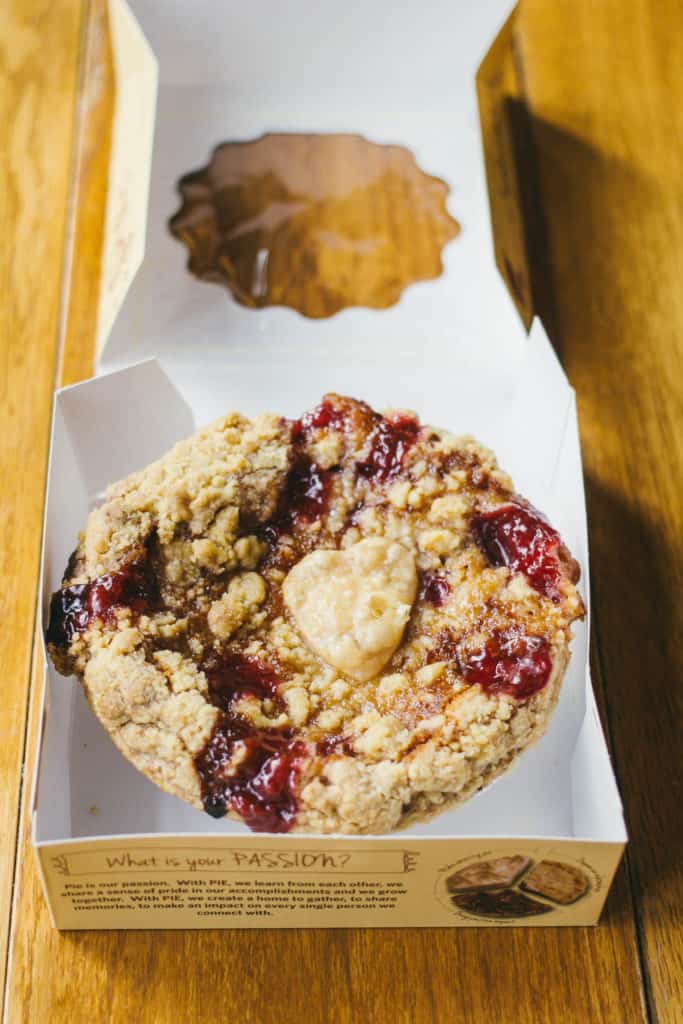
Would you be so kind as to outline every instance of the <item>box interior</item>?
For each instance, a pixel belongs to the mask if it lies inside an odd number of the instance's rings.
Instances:
[[[483,396],[481,368],[450,373],[448,348],[443,349],[438,389],[427,364],[411,369],[411,395],[423,397],[419,405],[427,422],[446,423],[456,431],[472,428],[496,450],[530,499],[546,510],[581,563],[586,580],[587,553],[574,399],[539,323],[519,351],[518,386],[510,386],[511,376],[489,371]],[[572,657],[557,708],[545,737],[496,782],[466,804],[400,834],[418,836],[549,836],[617,840],[622,831],[619,801],[604,750],[587,669],[587,626],[576,625]],[[45,609],[51,591],[58,587],[72,541],[107,481],[137,469],[164,452],[175,439],[187,435],[205,411],[202,405],[190,408],[155,360],[62,391],[57,398],[48,500],[44,589]],[[87,836],[147,834],[238,834],[247,831],[238,821],[216,821],[158,790],[122,758],[90,710],[77,681],[62,679],[50,667],[36,818],[36,838],[38,842]],[[316,401],[327,375],[348,380],[350,390],[380,404],[387,382],[379,379],[368,349],[345,368],[321,361],[285,396],[278,394],[276,369],[248,398],[246,412],[261,410],[276,402],[281,411],[292,414]],[[244,403],[238,373],[231,385],[205,379],[206,399],[227,408]],[[394,389],[405,379],[411,350],[408,342],[392,378]],[[549,408],[538,403],[527,411],[529,392],[549,395]],[[252,351],[254,373],[261,353]],[[68,785],[55,785],[67,775]]]
[[[298,0],[282,15],[263,0],[239,10],[218,9],[211,0],[196,0],[191,9],[177,0],[138,0],[132,8],[161,64],[144,258],[106,340],[96,379],[60,392],[56,402],[45,537],[44,603],[58,584],[79,530],[107,483],[147,464],[179,439],[232,407],[249,415],[267,409],[296,417],[329,390],[352,394],[380,408],[395,405],[417,409],[423,421],[473,435],[492,447],[520,491],[549,516],[582,566],[582,594],[588,600],[588,563],[582,478],[574,396],[538,321],[528,338],[494,265],[475,91],[475,70],[509,9],[509,2],[436,2],[426,7],[397,3],[388,22],[384,10],[354,1],[341,7]],[[223,288],[197,280],[185,270],[186,250],[168,233],[167,222],[180,203],[174,186],[181,175],[204,164],[219,141],[256,138],[264,131],[349,131],[411,148],[423,170],[447,180],[451,188],[448,205],[463,230],[444,250],[442,277],[412,286],[388,310],[348,309],[326,320],[310,321],[289,309],[244,310]],[[398,834],[419,837],[546,836],[620,842],[625,838],[620,804],[597,716],[587,662],[587,623],[578,623],[562,695],[545,737],[496,782],[462,806]],[[244,834],[240,822],[216,821],[158,790],[122,758],[92,714],[77,682],[47,669],[46,710],[36,794],[35,837],[39,844],[71,838],[145,834]],[[114,37],[118,86],[126,63]],[[414,36],[424,30],[429,46]]]

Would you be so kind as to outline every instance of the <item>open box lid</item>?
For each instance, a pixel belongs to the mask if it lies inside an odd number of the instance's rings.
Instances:
[[[100,377],[57,394],[46,517],[43,598],[58,586],[74,538],[105,485],[158,457],[176,440],[231,407],[250,414],[270,408],[294,417],[331,389],[359,396],[379,408],[395,404],[419,409],[422,420],[474,435],[493,449],[522,492],[547,513],[582,566],[586,599],[588,560],[582,478],[574,396],[538,321],[528,337],[494,264],[474,84],[478,64],[505,13],[507,2],[431,4],[425,29],[434,43],[427,62],[415,64],[416,7],[405,3],[392,10],[390,37],[385,33],[385,14],[355,2],[342,9],[300,0],[280,25],[263,0],[236,15],[216,12],[215,4],[141,0],[133,6],[161,64],[155,135],[156,64],[148,43],[123,0],[109,0],[117,87],[99,325]],[[167,221],[178,205],[175,183],[182,174],[204,162],[217,141],[255,137],[268,130],[360,131],[371,139],[409,145],[423,168],[451,183],[450,207],[463,232],[444,252],[444,274],[434,281],[411,286],[389,310],[348,309],[326,320],[311,321],[288,309],[246,310],[222,289],[194,279],[185,270],[186,251],[168,232]],[[512,770],[468,803],[401,834],[427,837],[540,835],[624,842],[621,808],[595,708],[588,668],[586,623],[575,625],[572,659],[548,733]],[[39,843],[72,837],[138,833],[233,834],[245,831],[237,821],[215,821],[158,790],[120,756],[91,713],[77,683],[66,683],[48,667],[49,692],[37,791],[36,839]],[[297,75],[293,56],[306,47],[317,56]],[[262,59],[257,71],[248,56],[256,46]],[[68,765],[69,785],[55,787]]]
[[[478,65],[509,10],[509,0],[472,4],[463,0],[438,0],[425,8],[408,1],[393,5],[389,19],[382,5],[319,3],[301,0],[289,6],[284,19],[264,0],[237,10],[201,0],[191,6],[166,0],[134,0],[132,15],[122,0],[109,0],[117,86],[98,341],[101,369],[119,368],[151,355],[159,358],[171,374],[190,378],[197,364],[222,373],[236,346],[261,345],[265,336],[277,336],[281,344],[330,351],[362,336],[368,344],[390,346],[397,334],[411,338],[416,348],[441,341],[483,361],[502,358],[524,340],[524,329],[498,278],[494,261],[475,84]],[[215,146],[223,141],[253,139],[276,132],[351,132],[379,143],[397,143],[410,149],[423,171],[442,179],[449,185],[448,210],[461,226],[460,235],[444,249],[442,276],[409,286],[396,305],[382,311],[351,307],[327,319],[310,320],[287,308],[245,309],[223,287],[198,280],[186,270],[187,250],[168,230],[168,220],[179,209],[178,179],[206,163]],[[156,99],[156,128],[151,131]]]

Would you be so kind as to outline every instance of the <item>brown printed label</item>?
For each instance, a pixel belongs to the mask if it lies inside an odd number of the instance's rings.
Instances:
[[[67,929],[258,927],[342,927],[559,925],[596,923],[622,851],[621,844],[495,840],[484,846],[480,840],[416,840],[408,845],[396,840],[323,840],[245,836],[244,837],[148,838],[131,841],[93,840],[43,846],[37,849],[46,893],[57,927]]]

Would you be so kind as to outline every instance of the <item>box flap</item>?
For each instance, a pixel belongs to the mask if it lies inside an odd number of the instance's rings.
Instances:
[[[116,88],[109,172],[95,354],[99,356],[130,285],[144,257],[147,209],[157,88],[158,66],[153,53],[124,0],[109,0],[108,11]]]
[[[102,353],[101,369],[116,368],[149,356],[158,356],[172,375],[185,375],[198,347],[217,368],[226,351],[243,344],[260,345],[265,335],[331,350],[354,335],[390,351],[396,338],[410,339],[415,348],[441,340],[485,364],[524,335],[515,310],[504,289],[497,289],[474,81],[477,68],[490,40],[509,11],[509,0],[493,0],[473,6],[465,0],[439,0],[426,17],[415,20],[415,6],[406,2],[392,8],[392,16],[354,0],[350,7],[299,0],[284,19],[274,19],[265,0],[238,11],[201,0],[191,6],[158,0],[139,0],[133,8],[160,61],[160,83],[147,215],[146,255]],[[443,249],[444,272],[439,278],[409,286],[396,305],[381,312],[353,307],[324,320],[308,320],[286,308],[246,309],[238,305],[224,287],[198,280],[186,270],[187,251],[169,232],[168,221],[178,208],[177,182],[183,175],[205,164],[215,146],[223,141],[253,139],[269,131],[359,133],[374,142],[407,146],[425,172],[444,179],[451,188],[447,208],[462,226],[461,234]],[[117,77],[125,90],[126,62],[117,59]],[[307,60],[297,60],[306,46]],[[139,169],[145,153],[136,158]]]

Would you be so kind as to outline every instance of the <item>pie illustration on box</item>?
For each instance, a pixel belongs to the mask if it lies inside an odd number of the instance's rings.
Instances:
[[[558,861],[544,859],[534,863],[531,858],[520,855],[511,855],[490,860],[473,862],[446,877],[445,886],[453,905],[471,915],[485,918],[509,919],[542,915],[560,907],[575,903],[589,892],[589,882],[585,873],[574,865]]]
[[[481,861],[470,865],[450,876],[447,881],[447,890],[452,893],[478,891],[512,885],[531,864],[530,858],[519,855],[495,859],[491,861]]]
[[[189,249],[188,270],[199,279],[224,285],[241,306],[255,309],[270,306],[287,306],[310,318],[326,318],[351,305],[379,309],[394,305],[409,284],[438,277],[442,273],[441,250],[460,230],[446,208],[448,184],[422,171],[409,149],[394,145],[378,145],[358,135],[273,133],[245,142],[225,142],[215,148],[207,165],[182,177],[177,186],[183,202],[168,224],[171,233]]]
[[[514,889],[502,889],[495,891],[482,891],[459,894],[453,898],[453,903],[461,909],[476,916],[501,918],[502,919],[534,916],[548,913],[552,908],[533,899]]]

